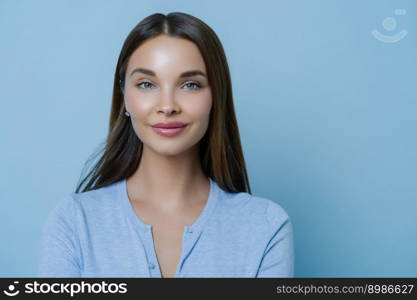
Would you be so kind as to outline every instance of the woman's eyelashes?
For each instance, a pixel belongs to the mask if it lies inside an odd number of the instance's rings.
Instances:
[[[187,86],[187,84],[190,88],[189,84],[192,84],[190,85],[195,87],[190,89],[198,89],[202,86],[197,82],[188,82],[184,85]]]
[[[143,82],[142,82],[136,85],[137,86],[141,88],[142,89],[149,89],[146,87],[150,87],[148,86],[153,84],[152,83],[145,81]]]
[[[187,87],[187,89],[194,90],[200,89],[201,87],[200,83],[199,83],[195,81],[188,81],[190,82],[186,82],[183,86]],[[149,89],[153,86],[154,86],[151,82],[147,81],[144,81],[139,83],[135,86],[137,86],[142,89]]]

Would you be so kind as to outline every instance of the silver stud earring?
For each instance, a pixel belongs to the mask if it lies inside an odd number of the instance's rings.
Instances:
[[[129,117],[131,115],[126,111],[125,110],[125,115]]]

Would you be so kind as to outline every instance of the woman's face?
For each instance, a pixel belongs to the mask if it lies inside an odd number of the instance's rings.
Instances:
[[[132,125],[139,139],[143,142],[145,150],[150,150],[165,155],[176,155],[188,150],[199,142],[207,130],[212,102],[211,90],[209,85],[204,61],[197,46],[192,42],[185,39],[164,35],[160,35],[146,41],[133,52],[129,60],[125,76],[124,98],[126,110],[130,113]],[[178,134],[168,136],[156,132],[152,125],[162,122],[164,123],[176,121],[182,122],[187,124]],[[161,128],[161,132],[169,132]],[[185,72],[198,71],[191,73]]]

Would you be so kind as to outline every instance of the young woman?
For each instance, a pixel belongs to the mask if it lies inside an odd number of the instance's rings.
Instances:
[[[172,13],[165,15],[157,13],[149,16],[139,23],[126,38],[116,66],[109,130],[102,156],[74,192],[62,199],[45,222],[42,239],[38,273],[39,277],[293,277],[294,268],[293,230],[291,220],[283,208],[272,200],[251,195],[233,104],[230,74],[222,45],[212,29],[196,17],[183,13]],[[87,186],[79,192],[84,182]]]

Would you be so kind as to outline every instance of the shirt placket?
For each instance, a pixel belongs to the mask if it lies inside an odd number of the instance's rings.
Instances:
[[[143,233],[144,233],[146,241],[145,246],[147,254],[148,260],[148,265],[149,273],[150,277],[155,278],[162,278],[162,273],[158,262],[153,239],[152,230],[152,226],[147,226]],[[180,258],[177,264],[176,273],[174,277],[182,277],[182,269],[184,261],[189,255],[192,248],[197,240],[198,236],[198,232],[189,226],[185,226],[184,229],[182,239],[182,248]]]
[[[161,273],[159,269],[158,263],[155,251],[154,249],[152,233],[152,229],[150,225],[146,225],[146,226],[142,231],[145,241],[144,246],[146,253],[148,267],[149,273],[149,277],[154,278],[156,278],[161,277]]]

